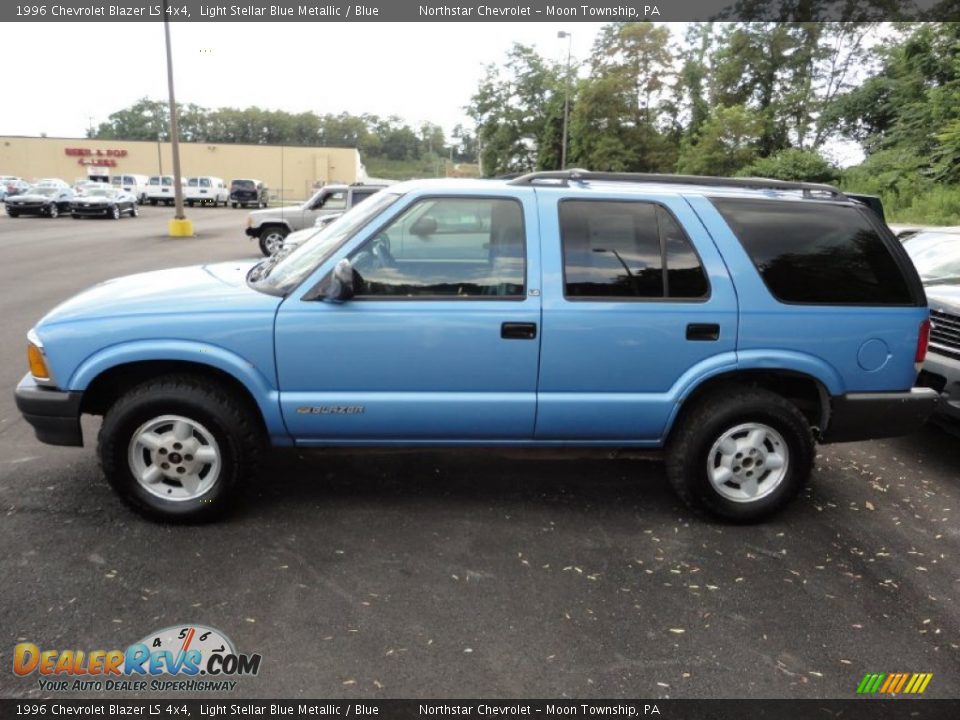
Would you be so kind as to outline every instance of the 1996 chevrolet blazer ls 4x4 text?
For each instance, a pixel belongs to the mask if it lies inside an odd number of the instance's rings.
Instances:
[[[29,373],[16,389],[17,405],[42,442],[81,446],[80,414],[104,415],[98,450],[105,475],[123,498],[140,511],[160,519],[204,520],[220,513],[242,479],[254,473],[263,446],[514,447],[665,448],[669,480],[683,499],[696,508],[736,522],[763,519],[786,504],[808,480],[817,442],[837,442],[895,435],[916,429],[936,406],[936,392],[913,387],[929,334],[928,310],[921,282],[899,243],[872,211],[829,186],[761,180],[635,175],[567,171],[532,174],[511,180],[437,180],[408,182],[385,188],[293,251],[257,264],[229,263],[148,273],[102,283],[61,304],[29,332]]]

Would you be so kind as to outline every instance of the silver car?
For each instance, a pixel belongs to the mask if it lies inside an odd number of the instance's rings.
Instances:
[[[903,244],[918,270],[924,285],[930,309],[931,326],[929,347],[918,384],[936,389],[942,398],[936,417],[949,429],[960,432],[960,228],[942,228],[913,233],[904,239]]]

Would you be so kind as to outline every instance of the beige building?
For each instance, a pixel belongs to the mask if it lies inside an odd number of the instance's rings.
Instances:
[[[358,151],[352,148],[337,148],[191,143],[180,142],[181,171],[183,176],[210,176],[222,178],[228,183],[235,178],[255,178],[267,183],[272,197],[279,201],[302,199],[309,196],[313,189],[324,184],[363,182],[365,175]],[[147,175],[172,174],[171,144],[159,142],[36,137],[0,136],[0,175],[19,176],[30,182],[40,178],[60,178],[70,183],[93,176],[107,176],[124,173]]]

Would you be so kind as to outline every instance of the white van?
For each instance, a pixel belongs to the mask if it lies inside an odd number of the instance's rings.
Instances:
[[[139,204],[143,204],[146,199],[146,195],[149,179],[147,175],[131,174],[112,175],[111,182],[113,187],[124,190],[132,194],[136,197]]]
[[[226,206],[229,199],[229,191],[222,178],[208,176],[188,177],[185,188],[185,200],[191,208],[195,204],[211,204],[215,207],[221,203]]]
[[[165,175],[161,176],[150,176],[148,180],[145,196],[146,201],[149,201],[151,205],[156,205],[161,202],[167,205],[173,205],[175,198],[174,176],[170,175]],[[186,181],[181,177],[180,182],[182,188],[186,187]]]

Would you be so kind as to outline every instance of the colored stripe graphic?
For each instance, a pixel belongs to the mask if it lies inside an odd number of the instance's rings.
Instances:
[[[932,673],[866,673],[856,689],[857,694],[883,694],[892,695],[901,693],[908,694],[923,694],[932,678]]]

